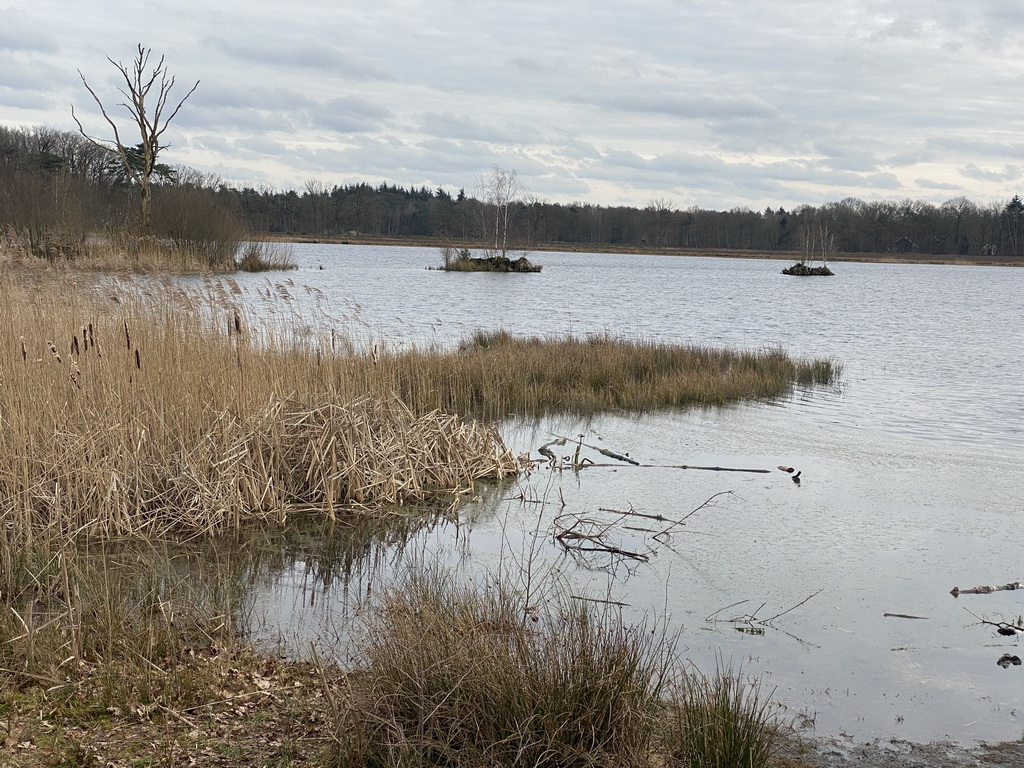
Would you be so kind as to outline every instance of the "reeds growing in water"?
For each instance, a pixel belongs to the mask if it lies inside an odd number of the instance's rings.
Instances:
[[[183,529],[211,532],[239,526],[248,520],[285,521],[294,511],[317,511],[330,516],[350,507],[417,503],[464,494],[476,480],[516,474],[522,463],[507,450],[493,423],[498,418],[560,412],[588,414],[608,410],[644,411],[662,407],[705,406],[783,396],[797,383],[823,384],[839,374],[832,361],[793,361],[781,351],[741,352],[594,337],[582,339],[518,339],[504,333],[477,335],[457,350],[418,350],[400,353],[362,352],[330,335],[307,337],[297,345],[286,329],[255,322],[224,286],[204,296],[184,291],[171,282],[80,287],[73,282],[29,281],[10,270],[0,282],[0,445],[0,520],[21,528],[118,536],[141,534],[155,537]]]
[[[43,283],[30,288],[8,278],[0,289],[5,310],[0,333],[0,519],[19,528],[69,533],[160,536],[179,530],[218,531],[262,518],[284,523],[292,510],[315,510],[330,516],[350,507],[416,503],[467,492],[475,479],[513,475],[520,467],[492,426],[437,411],[415,411],[387,390],[368,390],[353,377],[350,359],[317,357],[289,348],[268,329],[251,330],[237,307],[193,307],[196,298],[154,283],[143,298]]]

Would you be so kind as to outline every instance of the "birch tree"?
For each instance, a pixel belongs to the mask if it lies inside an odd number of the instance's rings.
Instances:
[[[519,199],[524,191],[523,185],[519,182],[516,171],[502,168],[495,164],[490,175],[480,180],[478,184],[484,222],[484,231],[489,243],[492,238],[494,254],[506,257],[510,249],[509,239]]]

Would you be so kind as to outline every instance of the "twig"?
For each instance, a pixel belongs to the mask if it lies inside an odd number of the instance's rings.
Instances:
[[[598,510],[604,512],[612,512],[618,514],[638,517],[655,520],[661,522],[667,522],[671,520],[661,515],[649,515],[637,512],[633,509],[625,510],[621,510],[610,508],[599,507]]]
[[[723,491],[713,495],[700,505],[694,509],[682,518],[655,535],[653,538],[657,539],[659,537],[667,533],[675,527],[683,524],[684,521],[701,509],[709,505],[713,500],[719,496],[727,494],[733,494],[733,491]]]
[[[822,588],[790,608],[764,621],[765,624],[771,624],[771,622],[780,617],[787,614],[792,611],[801,606],[822,592],[824,588]]]
[[[583,601],[614,605],[625,607],[629,607],[629,604],[617,601],[605,599],[600,599],[581,596],[574,595],[570,595],[571,598]]]

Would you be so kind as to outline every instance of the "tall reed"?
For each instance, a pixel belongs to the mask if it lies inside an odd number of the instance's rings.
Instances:
[[[294,347],[289,337],[270,326],[255,326],[228,293],[198,297],[178,290],[172,283],[152,282],[143,289],[79,288],[71,281],[58,288],[54,283],[23,284],[15,276],[0,284],[0,299],[8,310],[0,320],[0,518],[16,527],[65,535],[80,531],[107,536],[162,535],[181,529],[214,532],[260,519],[283,523],[296,511],[336,515],[355,506],[419,503],[466,493],[477,479],[506,477],[521,468],[493,427],[433,410],[415,412],[386,388],[368,389],[346,356],[329,358]]]

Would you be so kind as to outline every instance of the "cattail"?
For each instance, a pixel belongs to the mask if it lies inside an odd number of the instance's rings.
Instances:
[[[127,348],[129,352],[132,350],[132,346],[130,334],[128,325],[126,319],[124,322],[124,328],[126,340]]]
[[[62,359],[54,343],[48,340],[47,343],[51,352],[56,359],[58,363],[62,363]]]
[[[74,334],[72,340],[70,350],[70,354],[80,356],[80,349],[77,334]]]
[[[23,359],[23,362],[27,362],[27,351],[23,335],[20,339],[21,351]]]
[[[136,366],[140,371],[141,369],[140,351],[136,348],[134,353]]]
[[[237,309],[235,309],[233,317],[234,321],[234,330],[236,334],[241,334],[241,320],[240,315]]]
[[[95,348],[96,344],[94,336],[93,325],[92,323],[88,323],[88,333],[90,345],[91,347]]]

